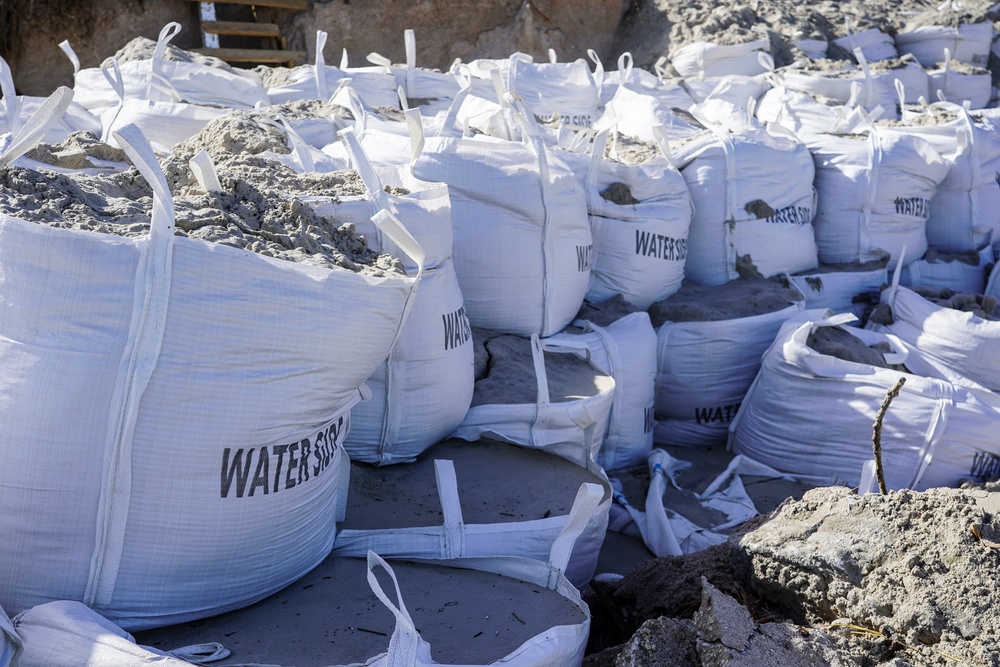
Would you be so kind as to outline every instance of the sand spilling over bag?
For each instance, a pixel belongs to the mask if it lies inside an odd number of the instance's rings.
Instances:
[[[812,310],[806,318],[787,322],[763,357],[762,367],[731,426],[730,449],[809,483],[859,485],[864,464],[872,458],[872,424],[888,390],[903,376],[906,381],[884,418],[881,440],[882,456],[888,488],[925,488],[956,485],[966,479],[983,480],[994,478],[993,464],[1000,456],[994,435],[1000,419],[1000,398],[965,378],[949,379],[919,352],[894,335],[842,326],[851,316],[822,319]],[[843,333],[858,338],[865,348],[890,349],[882,353],[883,365],[841,359],[811,348],[818,328],[840,326]],[[905,363],[906,371],[885,368]]]
[[[197,624],[180,625],[138,635],[144,644],[178,645],[218,640],[232,648],[233,656],[214,665],[266,664],[285,665],[290,641],[301,647],[296,656],[296,667],[326,667],[362,664],[380,667],[403,664],[425,667],[442,664],[491,667],[545,667],[549,665],[580,666],[590,626],[590,614],[575,588],[561,574],[557,566],[543,561],[503,557],[436,561],[383,560],[370,551],[367,562],[362,558],[329,557],[311,573],[285,590],[251,607]],[[292,629],[282,620],[289,608],[288,603],[325,609],[323,614],[298,616]]]
[[[809,622],[820,625],[848,620],[853,626],[879,629],[906,645],[905,660],[897,655],[894,661],[912,664],[989,664],[997,654],[997,617],[994,611],[999,597],[996,580],[998,526],[993,494],[979,489],[932,489],[923,494],[906,491],[860,496],[843,487],[809,490],[801,500],[783,505],[769,521],[740,539],[734,555],[738,576],[746,581],[754,594],[770,601],[798,623]],[[879,649],[862,645],[877,638],[854,636],[865,659]]]
[[[646,313],[636,312],[625,316],[603,327],[586,320],[579,320],[559,334],[546,339],[546,345],[553,348],[560,346],[576,350],[576,354],[587,359],[615,380],[615,397],[613,402],[604,446],[598,454],[597,463],[608,472],[642,466],[653,446],[653,415],[656,372],[656,334]]]
[[[725,441],[728,425],[735,415],[760,366],[760,356],[773,340],[782,323],[802,310],[802,297],[796,289],[784,286],[779,279],[765,280],[740,280],[710,288],[687,284],[672,297],[653,306],[650,311],[654,326],[658,325],[655,441],[659,443],[699,447],[716,445]]]
[[[301,201],[284,197],[274,190],[263,190],[242,179],[228,181],[226,192],[180,196],[174,200],[177,234],[242,249],[262,255],[327,268],[339,267],[379,277],[402,271],[399,260],[368,248],[364,238],[357,235],[351,226],[318,216]],[[146,235],[150,227],[149,201],[152,191],[135,169],[108,177],[83,175],[72,177],[12,167],[0,174],[0,210],[7,215],[57,228],[82,230],[133,238]]]
[[[7,510],[0,519],[0,605],[14,613],[54,599],[81,600],[124,628],[142,628],[193,619],[251,603],[283,587],[315,566],[332,548],[350,407],[362,398],[361,385],[391,350],[416,281],[392,270],[376,274],[294,263],[175,234],[174,205],[148,145],[133,126],[118,135],[153,192],[151,222],[145,235],[129,236],[59,228],[0,214],[0,300],[7,305],[0,331],[3,405],[0,409],[0,490]],[[5,177],[28,176],[24,170],[6,169]]]
[[[411,460],[453,431],[463,419],[472,399],[474,379],[472,334],[452,259],[452,210],[446,185],[411,183],[415,191],[398,197],[386,192],[351,129],[342,135],[365,184],[364,197],[312,197],[307,200],[315,212],[353,224],[356,230],[381,250],[396,250],[390,238],[381,234],[370,219],[374,211],[386,210],[402,221],[426,253],[421,263],[406,262],[405,268],[412,273],[421,272],[420,287],[400,336],[386,360],[366,382],[373,396],[352,410],[352,428],[345,445],[351,459],[384,465]]]
[[[85,131],[71,133],[63,141],[53,144],[41,143],[25,154],[27,158],[60,170],[106,169],[108,171],[125,168],[130,164],[125,152],[102,142],[95,134]]]
[[[995,316],[996,302],[995,297],[928,290],[926,298],[917,292],[901,286],[891,286],[882,293],[880,309],[888,308],[889,322],[883,317],[869,323],[868,328],[893,334],[947,368],[995,391],[1000,389],[1000,365],[997,352],[1000,347],[1000,323]]]
[[[941,253],[930,249],[922,259],[910,263],[904,266],[900,278],[900,284],[914,288],[947,289],[962,293],[981,294],[985,291],[988,277],[993,268],[995,259],[992,246],[986,245],[980,249],[959,253]]]
[[[529,340],[502,334],[485,343],[490,356],[487,377],[476,383],[472,406],[453,435],[467,440],[489,437],[549,451],[590,469],[596,466],[596,458],[603,445],[614,396],[615,382],[612,378],[567,350],[555,349],[546,354],[543,342],[536,335]]]
[[[693,208],[685,179],[664,157],[638,165],[628,165],[603,159],[606,134],[601,133],[595,141],[587,175],[586,192],[594,240],[594,257],[589,288],[585,298],[599,303],[620,294],[640,308],[646,308],[680,288],[687,256],[687,239]]]
[[[565,572],[570,582],[583,590],[593,576],[608,521],[612,488],[602,471],[591,472],[558,456],[529,448],[484,439],[474,442],[447,440],[430,447],[416,462],[399,466],[374,468],[365,464],[352,464],[347,510],[332,553],[338,556],[361,556],[374,549],[386,557],[444,558],[510,556],[547,560],[553,544],[564,531],[583,525]]]
[[[886,266],[888,256],[883,259],[849,265],[822,265],[816,270],[784,277],[804,296],[806,309],[828,308],[837,313],[852,312],[861,319],[867,306],[877,301],[880,290],[889,281]]]
[[[785,136],[772,135],[757,125],[738,132],[716,129],[673,149],[673,157],[688,185],[694,208],[689,234],[685,274],[693,282],[704,285],[718,285],[739,277],[737,262],[747,263],[765,277],[812,268],[818,264],[812,222],[816,209],[813,185],[813,161],[804,145]],[[773,178],[774,164],[782,164],[785,178]]]

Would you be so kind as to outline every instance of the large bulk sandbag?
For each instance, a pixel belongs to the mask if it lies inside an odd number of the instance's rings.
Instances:
[[[952,290],[960,293],[981,294],[985,290],[989,273],[994,265],[993,249],[989,244],[977,251],[973,250],[963,253],[941,253],[931,250],[920,260],[909,263],[902,267],[900,284],[909,287],[920,287]]]
[[[813,223],[820,262],[825,263],[866,262],[887,252],[890,256],[889,268],[894,268],[905,245],[908,257],[921,257],[927,250],[926,222],[937,186],[948,173],[949,165],[929,143],[918,137],[869,125],[847,135],[811,135],[806,140],[815,162],[815,185],[818,195],[818,207]]]
[[[16,627],[24,639],[24,650],[19,662],[12,663],[12,667],[145,667],[152,664],[158,667],[189,667],[193,663],[179,657],[184,650],[168,654],[146,646],[137,645],[131,635],[79,602],[60,600],[39,605],[25,611],[15,617]],[[229,652],[224,649],[215,651],[213,659],[225,658]],[[208,645],[187,648],[208,649]],[[203,654],[199,657],[210,657]]]
[[[657,332],[657,369],[655,407],[657,421],[654,438],[656,443],[697,447],[713,446],[725,442],[728,427],[760,367],[760,357],[785,321],[802,310],[801,297],[794,288],[782,289],[779,284],[754,281],[736,281],[716,288],[685,287],[674,297],[654,306],[651,311],[654,324],[659,324]]]
[[[604,469],[612,472],[641,466],[652,449],[654,420],[654,397],[656,377],[656,353],[657,337],[646,312],[636,312],[621,318],[603,328],[589,321],[579,320],[562,332],[546,339],[546,346],[552,348],[576,349],[602,371],[610,375],[615,381],[615,390],[604,447],[598,453],[597,462]]]
[[[399,139],[375,132],[363,132],[360,139],[375,166],[396,166],[409,163],[413,176],[421,181],[447,183],[451,197],[454,228],[453,259],[471,325],[524,336],[554,334],[566,326],[578,312],[588,288],[593,256],[593,239],[581,180],[557,154],[545,146],[529,113],[511,97],[518,108],[516,115],[524,125],[524,142],[514,142],[486,137],[424,137],[420,123],[411,123],[411,144],[402,145]]]
[[[557,115],[564,122],[572,126],[589,127],[596,121],[599,115],[598,105],[599,97],[588,63],[583,58],[567,63],[535,63],[514,53],[509,60],[505,89],[522,97],[534,113],[545,118]]]
[[[340,68],[326,65],[324,50],[327,40],[327,32],[317,29],[315,62],[311,65],[304,65],[293,68],[280,77],[272,77],[267,88],[267,97],[273,105],[302,99],[329,100],[339,86],[349,80],[351,86],[365,103],[372,107],[384,107],[399,108],[400,101],[396,86],[396,78],[385,67],[348,69],[343,62]]]
[[[954,486],[965,480],[984,482],[995,478],[996,463],[1000,458],[995,436],[1000,422],[1000,397],[966,380],[961,385],[945,379],[897,337],[842,325],[853,318],[846,316],[787,323],[763,358],[762,367],[731,427],[730,449],[811,484],[858,486],[864,465],[872,459],[872,425],[888,391],[903,377],[906,381],[884,418],[881,439],[882,458],[888,488],[921,490],[938,486]],[[879,358],[878,364],[850,361],[816,351],[809,343],[811,334],[830,336],[825,329],[833,328]],[[902,362],[917,373],[889,368]],[[874,345],[888,352],[870,349]]]
[[[926,226],[927,243],[930,248],[943,253],[960,253],[976,250],[993,239],[1000,239],[1000,184],[995,176],[1000,172],[1000,136],[995,113],[970,112],[960,105],[946,102],[937,102],[916,112],[905,112],[901,124],[894,124],[893,130],[909,132],[929,142],[950,165],[947,175],[939,184],[931,201]]]
[[[331,557],[292,588],[257,605],[196,625],[188,624],[141,635],[139,641],[169,644],[201,642],[228,636],[239,656],[226,664],[283,664],[287,657],[287,642],[295,642],[300,659],[314,665],[395,666],[429,667],[441,664],[470,667],[581,667],[590,627],[590,612],[576,588],[561,574],[576,536],[568,534],[555,545],[547,561],[510,557],[452,559],[443,561],[413,560],[386,560],[371,552],[364,558]],[[304,615],[289,626],[287,618],[288,603],[326,609],[322,614]],[[254,642],[261,632],[281,637],[281,641]],[[334,641],[316,641],[335,632]],[[374,602],[373,594],[386,608]]]
[[[17,95],[10,67],[4,59],[0,56],[0,92],[3,96],[0,100],[0,135],[17,133],[33,114],[37,112],[47,98],[23,96]],[[99,135],[101,131],[100,120],[77,102],[72,102],[58,121],[40,141],[52,144],[64,141],[71,133],[84,131]]]
[[[613,129],[624,135],[648,142],[658,141],[653,128],[661,125],[670,138],[691,136],[702,131],[701,127],[678,113],[679,110],[687,110],[695,101],[681,88],[662,93],[658,90],[634,90],[626,85],[619,87],[613,99],[608,102],[603,113],[593,124],[593,129],[597,131],[605,131]]]
[[[936,69],[927,69],[929,93],[932,99],[941,99],[961,104],[968,104],[971,109],[984,109],[990,102],[993,92],[991,72],[986,68],[967,64],[946,58]]]
[[[226,113],[227,109],[214,106],[206,106],[179,102],[127,97],[124,74],[114,59],[107,59],[101,66],[119,97],[118,103],[104,110],[100,118],[102,126],[101,140],[116,146],[115,132],[128,125],[137,125],[159,153],[166,152],[173,146],[198,133],[210,122]]]
[[[879,291],[889,281],[886,266],[887,258],[863,264],[827,266],[822,264],[819,269],[783,277],[803,295],[805,309],[829,309],[837,313],[853,312],[860,320],[870,305],[877,302]]]
[[[884,109],[893,109],[897,101],[894,87],[890,81],[874,76],[866,60],[862,56],[859,67],[843,61],[820,61],[812,64],[810,69],[805,69],[801,66],[791,66],[777,70],[772,74],[777,84],[789,89],[834,101],[851,106],[859,106],[870,112],[880,106]]]
[[[254,74],[229,68],[214,67],[198,62],[189,62],[165,58],[169,43],[181,30],[180,23],[170,22],[161,30],[151,57],[131,60],[120,64],[125,95],[130,98],[221,106],[227,108],[249,109],[260,103],[266,103],[268,99],[264,86]],[[66,41],[60,45],[74,66],[74,88],[79,102],[93,113],[99,114],[107,108],[116,104],[120,96],[99,68],[80,69],[80,60]]]
[[[760,58],[761,54],[767,55],[770,48],[770,40],[765,37],[760,39],[740,44],[726,45],[703,42],[697,42],[686,45],[676,50],[670,57],[670,62],[679,74],[686,79],[701,79],[733,76],[731,75],[752,76],[764,73],[768,68]]]
[[[313,568],[332,547],[350,408],[361,398],[361,385],[391,349],[416,282],[394,274],[371,275],[298,264],[175,235],[172,204],[164,178],[137,128],[128,127],[118,134],[134,147],[127,150],[155,192],[151,228],[147,236],[125,237],[42,225],[0,215],[0,299],[8,305],[0,330],[2,385],[0,448],[0,604],[14,613],[54,599],[81,600],[126,630],[183,621],[243,606],[274,592]]]
[[[771,134],[758,125],[752,125],[743,130],[732,132],[715,128],[685,142],[674,145],[672,156],[687,182],[694,208],[689,234],[685,274],[693,282],[704,285],[718,285],[738,277],[737,265],[752,265],[764,278],[787,272],[796,272],[817,266],[816,243],[813,235],[812,220],[816,210],[812,159],[805,145],[787,136]],[[774,178],[775,164],[782,165],[783,178]]]
[[[721,100],[742,109],[749,111],[754,103],[770,88],[769,73],[755,76],[742,76],[734,75],[702,79],[686,79],[683,85],[691,97],[696,103],[701,104],[709,100]],[[766,64],[770,72],[772,62],[768,60]]]
[[[639,164],[626,164],[604,158],[607,134],[602,132],[595,138],[586,181],[586,193],[594,243],[594,255],[589,288],[585,298],[599,304],[619,294],[641,310],[679,290],[684,275],[688,232],[694,210],[685,180],[664,154]]]
[[[849,52],[853,53],[856,49],[860,49],[867,60],[872,61],[879,61],[894,58],[898,55],[896,47],[892,37],[876,28],[870,28],[857,33],[850,31],[844,36],[833,40],[833,44]]]
[[[407,108],[417,108],[424,116],[432,116],[437,112],[447,110],[460,88],[460,84],[452,73],[418,68],[416,64],[416,41],[414,29],[406,29],[404,35],[405,67],[392,66],[391,60],[377,53],[372,53],[367,56],[369,62],[386,67],[393,76],[397,90],[401,90],[407,102]]]
[[[367,381],[372,398],[352,408],[352,426],[344,445],[351,459],[384,465],[411,460],[453,431],[463,419],[472,399],[474,380],[472,335],[452,261],[452,221],[447,186],[424,184],[424,189],[400,197],[387,194],[352,130],[345,130],[341,135],[369,193],[363,198],[340,197],[310,202],[317,214],[353,224],[375,249],[385,252],[394,250],[391,239],[382,236],[370,220],[372,214],[385,209],[400,219],[425,251],[423,266],[403,263],[408,272],[421,272],[420,286],[398,340],[383,363]]]
[[[472,406],[452,436],[471,441],[487,437],[551,452],[588,469],[597,468],[597,458],[604,445],[615,389],[614,379],[586,361],[578,358],[569,350],[555,347],[546,354],[541,340],[533,334],[528,351],[524,349],[529,342],[510,336],[501,336],[489,341],[487,347],[491,354],[490,374],[477,382]],[[526,366],[534,372],[523,372]]]
[[[908,345],[918,349],[923,354],[964,376],[994,391],[1000,390],[1000,322],[973,312],[966,312],[933,302],[906,287],[894,283],[883,291],[879,310],[867,325],[872,330],[896,335]]]
[[[775,86],[762,95],[755,109],[756,118],[763,123],[783,127],[802,140],[810,134],[834,132],[843,124],[847,122],[848,108],[843,105],[832,105],[808,93],[797,91],[781,86]]]
[[[451,439],[435,445],[412,464],[382,468],[352,463],[350,491],[344,520],[336,537],[333,556],[361,556],[374,549],[386,557],[443,559],[466,557],[514,556],[546,561],[553,546],[563,532],[583,525],[565,570],[566,577],[582,591],[593,577],[607,527],[611,501],[611,483],[600,470],[590,471],[560,457],[534,449],[484,439],[474,443]]]
[[[913,54],[923,66],[929,68],[946,59],[945,52],[949,52],[953,58],[961,62],[982,67],[987,66],[995,29],[990,21],[979,23],[962,23],[955,27],[940,25],[922,26],[899,33],[894,37],[898,52]]]

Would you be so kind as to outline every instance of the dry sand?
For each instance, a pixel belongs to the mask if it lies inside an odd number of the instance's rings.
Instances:
[[[779,277],[765,280],[736,280],[717,286],[701,286],[685,281],[680,290],[670,297],[651,306],[649,312],[654,327],[659,327],[665,322],[724,321],[754,316],[779,311],[802,299],[802,295],[794,288],[785,284]]]

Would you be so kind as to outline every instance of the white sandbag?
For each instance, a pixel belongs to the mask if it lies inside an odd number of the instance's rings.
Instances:
[[[917,104],[921,99],[932,100],[929,84],[929,77],[927,72],[913,56],[907,54],[898,59],[869,63],[869,67],[873,77],[877,80],[886,82],[890,88],[899,91],[899,87],[902,86],[902,96],[904,104]]]
[[[595,63],[595,70],[593,77],[599,92],[599,107],[604,107],[613,99],[621,87],[626,87],[634,91],[648,94],[663,98],[669,98],[674,95],[679,95],[681,100],[688,97],[679,84],[669,84],[663,81],[654,73],[634,66],[634,58],[630,52],[625,52],[620,55],[617,62],[618,70],[605,70],[596,52],[589,50],[588,54]],[[675,103],[671,106],[679,106],[684,109],[690,102],[686,104]]]
[[[22,127],[38,110],[47,98],[17,95],[10,68],[6,61],[0,56],[0,92],[3,96],[0,100],[0,134],[17,133]],[[58,121],[41,140],[44,143],[54,144],[62,142],[73,132],[87,131],[99,136],[101,132],[101,124],[99,119],[77,102],[72,102]]]
[[[864,464],[872,459],[872,423],[889,390],[904,376],[905,383],[886,414],[881,435],[882,458],[889,489],[955,486],[964,480],[985,481],[995,478],[1000,455],[995,436],[1000,419],[1000,397],[970,383],[965,387],[942,378],[895,336],[844,326],[844,315],[825,320],[785,325],[763,359],[762,368],[732,425],[729,446],[734,451],[811,484],[858,486]],[[920,369],[918,374],[852,362],[816,352],[806,344],[811,332],[817,328],[836,326],[869,346],[877,344],[891,350],[884,354],[887,363],[903,363]]]
[[[384,237],[370,220],[373,214],[385,209],[401,220],[426,252],[422,267],[403,262],[408,272],[421,274],[420,286],[399,337],[388,356],[367,381],[372,397],[353,408],[351,429],[344,446],[351,459],[384,465],[411,460],[453,431],[463,419],[472,399],[474,381],[472,336],[452,260],[452,219],[447,187],[441,184],[422,184],[424,189],[399,197],[387,194],[352,130],[345,130],[341,135],[368,190],[367,197],[307,199],[318,215],[353,224],[373,249],[399,255],[390,238]]]
[[[742,475],[763,476],[792,480],[774,469],[739,455],[700,493],[682,487],[678,480],[680,473],[691,467],[692,463],[675,458],[662,449],[653,449],[648,458],[650,481],[643,511],[632,507],[623,493],[615,493],[614,522],[617,531],[627,534],[638,534],[652,553],[658,557],[690,554],[724,542],[729,538],[728,532],[759,514],[742,481]],[[664,507],[664,495],[669,487],[690,499],[691,505],[702,510],[692,519],[681,514],[676,506]],[[710,525],[703,525],[709,516],[714,523]]]
[[[773,76],[777,84],[789,89],[838,102],[851,106],[859,106],[869,112],[878,107],[885,109],[893,109],[897,101],[895,91],[891,82],[874,76],[863,56],[858,67],[845,63],[840,70],[805,70],[795,67],[783,68],[774,72]]]
[[[454,263],[471,325],[526,336],[536,333],[545,337],[561,330],[577,314],[588,288],[593,256],[593,239],[581,180],[558,155],[544,145],[531,114],[512,97],[508,99],[519,107],[516,116],[524,126],[524,142],[513,142],[483,137],[423,137],[420,123],[411,123],[411,148],[401,148],[399,142],[380,133],[366,132],[361,135],[364,148],[375,166],[396,166],[409,163],[413,176],[422,181],[448,183],[454,224]]]
[[[805,309],[829,309],[837,313],[852,313],[861,318],[867,306],[877,302],[877,296],[882,288],[888,281],[888,273],[884,264],[880,267],[865,268],[861,264],[850,270],[834,270],[830,269],[820,272],[805,272],[795,275],[786,276],[787,280],[801,292],[805,300]]]
[[[107,110],[102,116],[102,141],[119,148],[114,134],[122,128],[129,125],[137,125],[159,153],[164,153],[177,144],[200,132],[208,123],[226,113],[224,109],[180,103],[162,102],[134,99],[124,99],[119,106]]]
[[[489,403],[474,396],[473,403],[462,422],[452,435],[465,440],[476,440],[483,436],[551,452],[590,470],[597,468],[597,457],[604,445],[615,391],[615,383],[612,377],[604,374],[595,367],[586,387],[552,387],[560,392],[552,401],[542,341],[534,334],[530,342],[536,384],[535,401],[518,403]],[[554,348],[550,353],[573,354],[570,351]]]
[[[737,277],[737,261],[749,261],[765,278],[785,272],[796,272],[818,266],[812,223],[816,205],[813,187],[813,162],[805,145],[785,135],[771,134],[755,123],[739,133],[716,129],[673,147],[673,158],[687,182],[694,208],[689,234],[685,274],[693,282],[704,285],[719,285]],[[783,179],[774,179],[774,164],[782,164]]]
[[[934,26],[921,26],[895,35],[895,43],[899,53],[912,53],[924,67],[929,68],[946,59],[945,51],[950,52],[951,57],[961,62],[983,67],[987,66],[994,35],[993,23],[986,21],[979,23],[962,23],[957,28],[942,25]]]
[[[814,60],[827,58],[829,43],[824,39],[806,38],[791,41],[792,46],[797,49],[804,55],[809,58]]]
[[[918,137],[869,125],[844,135],[813,135],[805,139],[816,164],[815,186],[818,194],[818,207],[813,223],[820,262],[829,264],[870,261],[885,252],[890,254],[889,269],[894,267],[905,245],[908,257],[921,257],[927,250],[926,222],[937,186],[948,173],[949,165],[929,143]]]
[[[260,103],[267,103],[268,98],[263,85],[254,73],[223,69],[195,62],[186,62],[164,59],[164,52],[168,44],[181,31],[181,24],[171,21],[160,31],[152,59],[128,61],[120,65],[125,93],[128,98],[167,102],[183,102],[191,104],[218,105],[226,108],[249,109]],[[119,96],[98,68],[80,69],[80,62],[67,41],[59,44],[74,65],[75,88],[80,103],[94,113],[99,114],[108,107],[116,105]]]
[[[941,99],[961,104],[967,104],[973,109],[981,109],[987,107],[990,102],[993,90],[992,77],[988,69],[976,66],[956,66],[953,60],[946,59],[938,68],[927,70],[929,93],[932,99]]]
[[[646,90],[638,91],[626,86],[621,86],[614,97],[606,106],[604,112],[593,124],[593,129],[599,132],[615,129],[619,133],[647,142],[654,142],[658,140],[653,128],[661,125],[669,138],[679,138],[692,136],[702,131],[701,127],[678,114],[676,110],[686,110],[695,102],[681,88],[668,94],[655,94]]]
[[[959,253],[975,250],[994,239],[1000,239],[1000,184],[995,176],[1000,170],[1000,141],[995,114],[967,111],[962,105],[938,102],[916,113],[906,112],[902,121],[912,123],[895,129],[910,132],[928,141],[950,164],[947,175],[940,183],[931,202],[926,228],[928,247],[944,253]]]
[[[594,243],[594,257],[589,288],[586,297],[590,302],[601,303],[619,294],[641,310],[679,290],[684,275],[688,232],[694,210],[684,177],[669,162],[665,154],[642,164],[630,165],[604,159],[606,134],[601,132],[595,140],[587,176],[586,193]]]
[[[515,54],[510,57],[505,89],[522,97],[534,113],[544,118],[558,115],[564,122],[574,126],[589,127],[598,119],[598,92],[588,64],[583,58],[567,63],[534,63]]]
[[[556,540],[569,527],[584,524],[565,569],[566,577],[582,591],[593,577],[607,527],[612,491],[607,477],[550,454],[533,449],[483,439],[474,443],[457,440],[445,441],[426,451],[415,463],[385,469],[352,464],[351,483],[344,523],[336,538],[332,556],[361,556],[377,548],[386,558],[441,558],[512,556],[546,561]]]
[[[14,613],[54,599],[81,600],[123,628],[141,628],[189,620],[249,604],[285,586],[316,565],[332,547],[350,408],[361,398],[363,382],[390,351],[412,295],[414,278],[394,275],[379,277],[288,262],[173,234],[173,206],[164,177],[137,127],[126,127],[118,134],[155,193],[150,234],[133,238],[51,227],[0,215],[1,299],[9,306],[0,328],[2,383],[0,450],[0,534],[0,605]]]
[[[415,32],[408,28],[404,33],[405,67],[392,66],[391,60],[377,53],[372,53],[367,56],[368,61],[387,68],[394,77],[397,90],[401,90],[407,101],[407,108],[417,108],[423,116],[432,116],[439,111],[446,110],[460,89],[460,85],[452,73],[421,69],[416,66],[416,45]]]
[[[341,83],[349,80],[351,86],[365,103],[372,107],[389,107],[399,109],[400,101],[396,86],[396,80],[391,71],[384,67],[370,68],[340,68],[326,65],[325,57],[323,51],[327,41],[327,31],[317,30],[315,64],[295,67],[288,72],[285,82],[267,88],[267,97],[272,105],[290,101],[306,99],[328,100],[337,90]]]
[[[576,321],[573,329],[545,339],[546,349],[558,348],[575,349],[602,371],[610,375],[615,380],[615,389],[604,446],[598,454],[597,463],[606,470],[615,471],[641,466],[653,447],[654,407],[656,372],[657,337],[646,312],[636,312],[621,318],[604,328],[587,321]]]
[[[972,312],[965,312],[935,304],[902,285],[894,284],[883,291],[881,302],[891,309],[891,323],[881,324],[869,321],[867,329],[896,335],[908,345],[919,349],[921,353],[994,391],[1000,390],[1000,322],[983,318]]]
[[[923,287],[953,290],[957,292],[971,294],[983,294],[986,287],[988,275],[994,264],[993,248],[989,244],[977,251],[950,255],[929,251],[923,259],[909,263],[902,268],[900,284],[909,287]]]
[[[23,644],[11,621],[2,608],[0,608],[0,667],[18,667],[18,665],[23,663],[19,662],[23,649]]]
[[[834,39],[832,43],[852,53],[855,49],[860,48],[865,58],[870,61],[886,60],[897,56],[897,50],[893,38],[889,35],[876,28],[872,28],[856,33],[849,30],[845,36]]]
[[[759,58],[759,54],[768,54],[770,47],[770,40],[766,37],[741,44],[729,45],[714,44],[707,42],[697,42],[686,45],[676,50],[670,57],[670,62],[679,74],[686,79],[701,79],[733,76],[753,76],[764,73],[767,69]]]
[[[786,320],[802,310],[802,301],[778,310],[748,317],[717,321],[665,322],[657,331],[657,376],[655,402],[656,423],[654,439],[656,443],[697,447],[715,446],[725,442],[728,428],[760,367],[760,358]]]
[[[845,122],[847,111],[843,106],[830,105],[810,94],[790,89],[783,86],[775,86],[761,96],[755,110],[756,119],[768,125],[779,125],[804,141],[807,135],[820,133],[835,132],[839,126]]]
[[[768,75],[746,76],[739,76],[733,75],[716,78],[698,79],[686,79],[683,86],[698,105],[711,99],[722,100],[741,109],[748,110],[771,86]]]
[[[33,607],[14,617],[18,633],[23,637],[24,651],[18,663],[12,663],[12,667],[142,667],[149,665],[160,667],[190,667],[191,662],[149,647],[137,645],[131,635],[78,601],[54,601]],[[224,650],[216,652],[215,659],[225,658],[230,652]]]

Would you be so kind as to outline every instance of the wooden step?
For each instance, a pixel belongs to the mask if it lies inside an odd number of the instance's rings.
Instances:
[[[225,4],[252,5],[262,7],[267,7],[292,10],[305,10],[308,6],[307,0],[226,0],[221,2],[217,2],[214,4]],[[199,2],[202,0],[187,0],[190,1]]]
[[[198,54],[213,56],[227,62],[250,62],[265,63],[288,62],[303,58],[307,55],[307,51],[300,51],[265,49],[217,48],[199,48],[191,50]]]
[[[271,23],[241,22],[232,21],[203,21],[201,24],[202,31],[213,34],[254,37],[281,37],[279,25]]]

